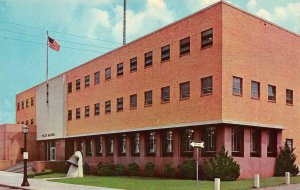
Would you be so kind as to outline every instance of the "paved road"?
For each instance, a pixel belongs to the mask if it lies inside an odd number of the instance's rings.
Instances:
[[[21,188],[20,185],[22,183],[23,179],[23,174],[19,174],[15,173],[0,171],[0,185],[2,189],[4,185],[16,187],[21,189],[40,190],[90,190],[117,190],[117,189],[101,187],[95,187],[79,185],[65,184],[64,183],[50,182],[46,180],[42,179],[30,179],[28,180],[30,185],[30,187],[26,187]]]

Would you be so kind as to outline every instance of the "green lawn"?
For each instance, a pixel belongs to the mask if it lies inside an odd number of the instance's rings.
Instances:
[[[115,177],[85,176],[84,178],[66,179],[53,179],[48,181],[52,181],[65,183],[85,185],[94,186],[106,187],[117,188],[129,190],[185,190],[187,189],[192,190],[196,190],[196,181],[194,180],[163,179],[155,178],[133,177]],[[221,190],[246,190],[250,189],[253,185],[253,180],[240,180],[233,182],[221,182]],[[274,186],[283,185],[284,181],[284,177],[274,177],[270,178],[265,178],[261,179],[261,187]],[[204,190],[212,190],[214,185],[212,181],[199,181],[199,189]],[[51,175],[38,176],[34,178],[49,178],[62,177],[66,174],[49,174]],[[300,176],[292,177],[291,180],[292,183],[300,183]]]

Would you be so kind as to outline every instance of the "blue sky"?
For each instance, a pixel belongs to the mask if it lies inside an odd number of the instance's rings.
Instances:
[[[123,0],[4,0],[0,0],[0,119],[0,123],[15,123],[15,96],[16,94],[42,82],[45,80],[46,60],[46,30],[49,30],[49,35],[53,38],[57,40],[62,47],[60,52],[56,52],[49,50],[49,78],[53,77],[63,72],[81,64],[121,45],[122,41],[122,20]],[[127,0],[127,42],[133,40],[165,25],[177,20],[211,4],[217,2],[217,0]],[[286,28],[296,33],[300,34],[300,0],[230,0],[229,2],[245,10],[262,17]],[[74,35],[88,37],[84,38],[75,37]]]

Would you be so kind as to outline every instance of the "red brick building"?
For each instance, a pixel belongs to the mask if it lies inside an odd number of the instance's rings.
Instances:
[[[205,142],[205,147],[200,156],[201,160],[213,156],[223,145],[241,165],[241,178],[252,177],[254,173],[259,173],[264,177],[273,175],[275,160],[280,146],[286,141],[292,146],[296,146],[300,143],[296,136],[300,131],[297,125],[300,121],[299,114],[300,110],[298,100],[300,89],[299,82],[300,39],[298,35],[224,2],[219,2],[213,5],[92,60],[49,80],[49,104],[46,103],[46,83],[38,85],[17,95],[17,123],[31,122],[37,125],[37,139],[40,145],[41,160],[65,160],[77,150],[82,150],[85,161],[92,165],[97,165],[100,161],[127,164],[135,160],[142,168],[146,162],[152,161],[160,173],[165,161],[171,161],[175,166],[188,158],[196,158],[196,151],[188,144],[193,140]],[[33,101],[33,106],[26,107],[28,101]]]

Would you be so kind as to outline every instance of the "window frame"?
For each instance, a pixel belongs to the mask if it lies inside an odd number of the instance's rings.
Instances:
[[[80,108],[76,108],[76,117],[74,118],[79,119],[81,118],[81,112],[80,114],[81,110]]]
[[[170,60],[170,44],[166,45],[162,47],[161,48],[161,62],[165,62]]]
[[[252,79],[251,84],[251,98],[256,99],[260,99],[260,82],[256,81],[253,81]],[[253,85],[257,85],[257,89],[254,89],[255,86]],[[255,95],[256,93],[256,97]],[[254,91],[255,90],[257,91]]]
[[[209,76],[201,78],[201,94],[202,96],[206,95],[210,95],[213,94],[213,76]],[[209,85],[207,81],[210,81],[210,83]],[[207,85],[209,86],[206,86]]]
[[[34,106],[34,97],[31,97],[31,107]]]
[[[250,157],[261,157],[261,130],[256,128],[251,128],[250,131]],[[258,135],[255,137],[253,137],[253,135]],[[255,148],[256,150],[253,149]]]
[[[99,116],[100,114],[100,103],[95,103],[94,106],[94,114],[95,116]],[[97,112],[97,110],[98,110],[98,111]]]
[[[208,48],[213,46],[213,28],[212,28],[205,30],[201,32],[201,49],[203,49]],[[204,43],[205,42],[207,43]]]
[[[102,156],[103,152],[103,137],[101,136],[97,137],[96,137],[95,143],[96,149],[96,154],[94,155],[98,156]]]
[[[85,76],[85,87],[89,87],[90,85],[90,75],[86,75],[88,76]]]
[[[100,71],[98,71],[94,73],[94,85],[96,85],[100,83]]]
[[[131,58],[130,61],[130,72],[136,72],[137,70],[137,57],[133,57],[135,58]]]
[[[108,81],[106,80],[111,80],[111,67],[109,67],[105,69],[105,80]]]
[[[93,149],[94,148],[93,146],[93,142],[92,138],[86,138],[85,141],[85,155],[86,157],[90,157],[94,156],[93,151],[94,153]]]
[[[185,100],[190,98],[190,81],[185,81],[187,82],[183,82],[179,84],[179,90],[180,88],[179,95],[179,99],[181,100]],[[186,85],[187,85],[187,87],[183,86]],[[188,89],[183,89],[186,88]]]
[[[152,106],[153,102],[153,94],[152,90],[147,90],[149,91],[145,91],[144,94],[144,105],[145,107]]]
[[[192,157],[194,151],[192,146],[190,145],[191,143],[194,139],[194,130],[191,128],[187,128],[182,130],[182,134],[180,138],[180,149],[181,157]]]
[[[144,68],[147,68],[152,66],[153,64],[153,51],[150,51],[144,54]]]
[[[105,113],[108,114],[106,113],[111,113],[111,100],[107,100],[106,102],[105,100]]]
[[[190,36],[185,38],[184,38],[179,41],[179,52],[180,56],[188,55],[190,52],[191,45],[190,44]]]
[[[81,86],[81,82],[80,79],[77,79],[76,82],[76,91],[80,90]]]
[[[134,133],[131,137],[131,156],[136,157],[140,156],[141,149],[140,138],[140,133]]]
[[[271,102],[276,102],[276,87],[277,86],[273,85],[268,84],[268,101]],[[272,92],[271,93],[273,93],[273,97],[272,94],[270,94],[270,93],[270,89]]]
[[[123,97],[119,97],[121,98],[117,98],[117,110],[118,112],[123,111]]]
[[[232,156],[235,157],[243,157],[244,155],[244,128],[241,126],[234,126],[230,128],[232,129],[231,136],[232,134],[231,143],[231,148]],[[235,136],[236,135],[238,136]]]
[[[289,105],[293,105],[293,90],[289,89],[286,89],[286,104]]]
[[[123,63],[119,63],[118,65],[117,63],[117,77],[119,77],[123,76],[124,72],[124,68]]]
[[[114,151],[115,145],[114,138],[112,137],[106,137],[105,139],[106,155],[108,157],[112,157],[114,155]]]
[[[85,117],[89,117],[90,115],[90,106],[88,105],[86,106],[85,107]]]
[[[205,145],[203,151],[203,155],[207,157],[214,156],[216,156],[215,155],[217,151],[217,144],[218,132],[218,128],[215,126],[211,126],[207,127],[204,127],[201,131],[201,137]]]
[[[72,119],[72,110],[68,110],[68,121],[71,121]]]
[[[118,156],[126,156],[127,150],[127,139],[126,134],[123,134],[119,136],[118,141]]]
[[[130,95],[129,100],[130,98],[130,109],[136,109],[137,107],[137,94],[134,94]],[[135,98],[135,103],[134,105],[133,98],[134,96]]]
[[[232,81],[232,86],[233,84],[232,89],[232,91],[233,95],[242,96],[243,94],[243,78],[235,76],[233,76]],[[239,85],[237,88],[235,81],[239,81]]]
[[[161,90],[161,103],[169,103],[170,101],[170,86],[164,86],[166,87],[162,87]],[[165,94],[166,92],[167,94],[168,95]],[[166,90],[168,91],[165,91]]]
[[[155,157],[157,149],[157,135],[156,137],[157,133],[153,131],[151,132],[146,133],[146,139],[145,137],[146,142],[145,144],[146,152],[146,156],[150,156]]]
[[[277,139],[278,131],[274,129],[268,129],[267,134],[268,138],[267,145],[267,157],[277,157],[277,147],[278,143]]]
[[[68,93],[72,93],[72,82],[69,82],[68,85]]]
[[[167,157],[171,157],[173,156],[174,148],[174,131],[172,130],[166,130],[160,133],[161,134],[161,138],[162,156]]]

